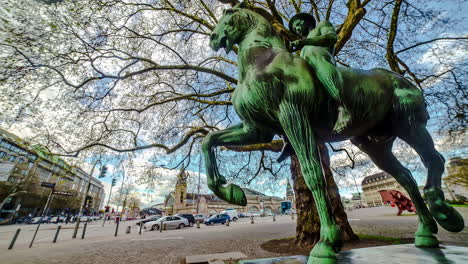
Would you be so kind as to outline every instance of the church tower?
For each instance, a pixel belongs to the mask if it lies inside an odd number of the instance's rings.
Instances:
[[[185,169],[182,165],[182,167],[177,177],[177,182],[175,187],[174,198],[174,214],[179,213],[180,210],[184,210],[186,207],[187,186],[187,179],[189,175],[186,171],[185,173]]]

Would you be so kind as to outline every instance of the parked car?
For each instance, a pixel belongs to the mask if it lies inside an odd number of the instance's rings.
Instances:
[[[195,219],[193,215],[194,214],[176,214],[175,216],[183,217],[184,218],[188,219],[189,223],[189,226],[193,226],[195,223]]]
[[[223,211],[219,214],[225,214],[229,215],[229,216],[232,221],[237,221],[239,217],[238,216],[237,210],[233,209],[227,209]]]
[[[56,217],[52,217],[50,221],[52,223],[61,223],[65,221],[65,217],[63,216],[54,216]]]
[[[217,223],[225,224],[229,219],[229,221],[231,220],[229,216],[230,215],[224,214],[217,214],[210,217],[211,218],[206,219],[204,223],[207,225],[213,225]]]
[[[41,217],[35,217],[31,219],[28,223],[31,224],[37,224],[41,221],[42,224],[43,223],[47,223],[49,222],[51,218],[49,216],[45,216],[43,217],[42,218],[42,222],[41,219]]]
[[[197,214],[195,215],[194,216],[195,221],[200,221],[198,222],[203,223],[205,219],[206,219],[209,217],[202,214]]]
[[[141,220],[136,222],[136,225],[140,225],[142,223],[144,224],[151,221],[155,221],[162,217],[161,215],[151,215],[151,216],[144,218],[146,219],[141,219]]]
[[[166,216],[164,217],[158,219],[158,220],[146,222],[143,226],[146,232],[147,231],[158,230],[161,228],[162,224],[165,224],[167,229],[182,228],[189,225],[189,222],[187,218],[176,216]]]

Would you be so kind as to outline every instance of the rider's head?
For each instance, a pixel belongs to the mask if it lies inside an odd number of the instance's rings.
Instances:
[[[303,37],[306,37],[310,30],[316,27],[316,22],[313,16],[309,14],[305,13],[300,13],[293,16],[289,22],[289,30]]]

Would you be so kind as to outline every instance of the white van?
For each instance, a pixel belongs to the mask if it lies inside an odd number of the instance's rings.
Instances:
[[[239,217],[238,216],[237,210],[233,209],[227,209],[223,211],[219,214],[226,214],[230,217],[231,221],[237,221]]]

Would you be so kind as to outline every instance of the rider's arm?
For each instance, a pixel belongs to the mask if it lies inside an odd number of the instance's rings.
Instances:
[[[320,35],[302,40],[301,39],[301,44],[304,45],[320,46],[327,47],[333,47],[337,41],[337,35],[335,29],[331,23],[327,21],[323,21],[319,26],[319,31]]]

